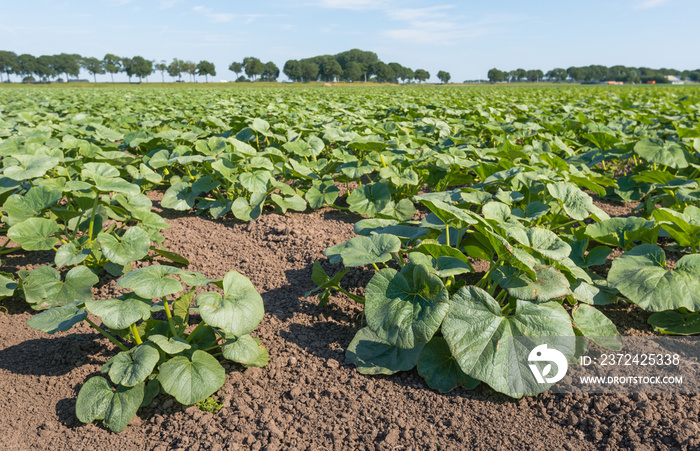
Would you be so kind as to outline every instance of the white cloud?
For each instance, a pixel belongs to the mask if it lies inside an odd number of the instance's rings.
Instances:
[[[433,19],[447,16],[445,10],[454,8],[454,5],[441,5],[425,8],[410,8],[388,9],[386,11],[390,19],[400,21],[418,21],[428,19]]]
[[[409,28],[395,29],[386,31],[385,35],[394,39],[419,44],[446,45],[454,45],[467,39],[485,35],[492,33],[487,28],[479,26],[470,26],[453,22],[433,21],[427,21],[420,23],[413,23]]]
[[[648,9],[657,7],[662,5],[668,3],[669,0],[645,0],[640,3],[635,4],[635,9]]]
[[[201,14],[208,18],[211,22],[218,23],[231,22],[237,15],[230,13],[216,13],[210,8],[200,5],[194,7],[193,11]]]
[[[320,0],[316,5],[326,8],[357,10],[371,10],[380,9],[385,6],[386,2],[381,0]]]
[[[162,9],[168,9],[173,7],[179,3],[181,3],[185,0],[160,0],[159,2],[161,10]]]
[[[222,23],[229,22],[235,19],[243,19],[244,23],[248,24],[253,22],[255,19],[266,16],[262,14],[250,14],[240,15],[229,13],[219,13],[215,12],[210,8],[201,5],[193,7],[193,11],[203,15],[208,18],[211,22],[216,23]]]
[[[400,28],[385,30],[384,35],[392,39],[419,44],[444,45],[453,45],[470,38],[486,35],[495,32],[492,19],[484,20],[470,23],[465,17],[452,15],[450,10],[455,9],[455,5],[445,4],[422,8],[407,8],[385,9],[386,13],[391,20],[399,22],[405,22],[405,26]]]

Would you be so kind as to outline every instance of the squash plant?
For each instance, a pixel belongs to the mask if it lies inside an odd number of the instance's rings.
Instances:
[[[222,358],[248,366],[265,366],[269,360],[265,347],[249,334],[258,326],[265,313],[262,299],[248,278],[235,271],[230,271],[221,280],[209,280],[199,273],[162,265],[154,265],[131,271],[119,280],[117,285],[131,290],[115,299],[77,301],[49,309],[32,317],[28,322],[31,327],[51,334],[68,330],[81,321],[85,321],[119,348],[120,352],[108,360],[102,367],[103,376],[92,377],[81,387],[76,404],[76,416],[86,424],[100,419],[111,430],[118,432],[124,429],[140,407],[146,406],[160,393],[169,394],[182,404],[190,405],[203,401],[218,390],[224,383],[225,371],[218,358]],[[223,288],[223,295],[211,290],[195,295],[194,288],[210,284]],[[193,319],[190,314],[197,311],[201,319],[192,330],[189,326]],[[100,318],[102,327],[88,318],[88,312]],[[155,312],[164,312],[165,318],[154,318]],[[190,307],[193,299],[196,307]]]
[[[363,304],[367,326],[359,331],[348,347],[346,355],[364,374],[391,374],[416,367],[430,386],[444,393],[460,385],[472,388],[482,380],[496,390],[514,397],[539,393],[549,387],[534,380],[526,362],[516,357],[527,356],[526,347],[542,341],[558,348],[569,360],[575,356],[575,336],[583,336],[604,347],[620,350],[618,332],[613,323],[594,306],[613,302],[616,298],[603,279],[592,274],[572,261],[574,230],[562,236],[543,226],[555,224],[576,225],[585,230],[578,221],[602,213],[580,201],[584,197],[573,185],[551,185],[555,188],[541,191],[543,195],[535,206],[517,211],[499,200],[518,199],[525,197],[500,191],[494,196],[466,189],[415,196],[432,212],[424,220],[400,222],[393,220],[369,219],[358,222],[355,229],[360,236],[325,250],[331,263],[342,263],[347,268],[330,278],[316,261],[312,277],[319,287],[306,294],[318,294],[322,303],[327,302],[333,290],[341,291]],[[371,265],[377,271],[365,288],[364,298],[348,292],[339,284],[348,267]],[[470,257],[490,262],[489,270],[473,286],[467,286],[463,275],[473,272]]]

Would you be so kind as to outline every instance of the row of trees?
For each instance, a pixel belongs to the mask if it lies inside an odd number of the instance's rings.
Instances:
[[[542,81],[596,83],[600,82],[617,81],[629,83],[645,83],[649,82],[662,83],[669,83],[668,75],[676,76],[683,80],[687,80],[696,82],[700,80],[700,69],[692,71],[681,71],[674,69],[654,69],[643,67],[638,68],[619,65],[608,67],[600,65],[591,65],[582,67],[556,68],[545,73],[541,70],[526,70],[521,68],[509,71],[502,71],[496,68],[489,70],[487,75],[490,82],[537,82]]]
[[[280,73],[279,69],[274,62],[270,61],[266,63],[262,63],[260,59],[253,57],[245,57],[242,62],[234,62],[229,65],[229,70],[235,73],[237,77],[237,81],[242,81],[247,80],[242,76],[238,75],[243,72],[254,81],[256,80],[263,81],[276,81]]]
[[[175,58],[169,63],[163,60],[157,62],[145,59],[141,56],[123,57],[108,53],[101,59],[74,54],[42,55],[38,57],[28,54],[17,55],[9,51],[0,51],[0,82],[4,73],[8,82],[13,74],[24,79],[33,79],[47,80],[64,75],[67,82],[70,76],[77,80],[81,69],[86,70],[97,82],[97,75],[109,74],[113,83],[115,74],[122,73],[126,74],[131,82],[132,76],[142,80],[157,71],[161,73],[161,79],[165,83],[165,73],[179,81],[183,74],[188,74],[191,82],[196,75],[204,76],[207,82],[209,76],[216,76],[215,64],[204,60],[196,63]],[[353,49],[336,55],[324,55],[298,60],[290,60],[285,63],[283,72],[290,80],[303,82],[318,81],[330,82],[337,81],[368,81],[393,83],[424,82],[430,78],[430,73],[422,68],[414,70],[395,62],[383,63],[374,52]],[[228,69],[235,73],[238,81],[248,81],[239,74],[244,73],[253,81],[276,81],[280,74],[279,68],[271,61],[264,63],[256,57],[245,57],[242,62],[232,62]],[[449,72],[439,71],[437,76],[443,84],[451,79]]]
[[[215,65],[207,61],[201,61],[197,63],[175,59],[169,64],[164,61],[157,63],[139,56],[129,57],[122,57],[112,54],[107,54],[101,59],[73,54],[43,55],[36,57],[30,54],[23,54],[17,55],[13,52],[7,51],[0,51],[0,82],[4,73],[8,82],[13,74],[25,79],[30,77],[46,80],[63,75],[66,81],[71,77],[78,78],[81,68],[91,74],[96,82],[96,75],[109,73],[113,83],[115,74],[124,73],[130,78],[136,77],[142,80],[157,71],[161,72],[163,83],[165,71],[172,77],[180,79],[183,73],[189,74],[191,82],[195,75],[204,75],[208,82],[208,76],[216,76]]]
[[[328,82],[339,81],[355,82],[360,81],[368,81],[396,83],[400,80],[404,83],[415,80],[423,83],[430,78],[430,73],[423,69],[413,70],[396,62],[386,63],[380,61],[376,53],[357,49],[353,49],[334,55],[323,55],[297,60],[288,60],[283,67],[283,72],[290,80],[303,82],[318,81]],[[447,76],[449,81],[449,73],[444,72]]]

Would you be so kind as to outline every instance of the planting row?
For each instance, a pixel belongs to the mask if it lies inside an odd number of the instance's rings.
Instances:
[[[430,386],[443,391],[482,383],[515,397],[542,392],[547,386],[531,386],[504,364],[511,349],[498,345],[514,337],[587,337],[597,346],[619,349],[618,329],[596,306],[629,301],[654,313],[648,321],[661,333],[700,333],[700,186],[700,130],[695,89],[423,89],[382,90],[258,89],[166,91],[154,89],[112,90],[0,90],[0,136],[3,255],[20,250],[52,252],[47,264],[32,270],[0,274],[0,297],[22,296],[38,313],[29,325],[52,334],[86,320],[122,350],[102,368],[110,379],[92,378],[78,397],[78,417],[86,423],[100,418],[113,430],[122,430],[137,410],[163,391],[186,405],[206,399],[224,383],[218,356],[248,365],[265,365],[268,354],[250,334],[263,317],[262,300],[248,280],[233,271],[217,282],[181,268],[189,262],[168,250],[160,231],[169,226],[153,209],[147,191],[164,188],[162,207],[220,218],[231,215],[242,221],[254,220],[267,209],[282,213],[327,207],[355,212],[366,217],[355,225],[357,237],[325,251],[330,263],[345,267],[329,276],[317,261],[310,276],[319,287],[311,292],[326,304],[337,290],[364,304],[366,324],[349,346],[346,355],[366,374],[389,374],[417,367]],[[93,300],[92,291],[103,271],[119,277],[118,285],[133,291],[117,299]],[[361,296],[341,283],[348,268],[361,266],[376,271]],[[594,201],[634,202],[634,215],[610,218]],[[158,255],[180,267],[157,265],[133,269]],[[617,248],[622,252],[606,274],[601,269]],[[474,278],[473,264],[483,259],[489,270]],[[211,284],[223,290],[195,295],[194,288]],[[667,266],[665,249],[682,256]],[[102,320],[101,326],[89,320],[88,311]],[[571,348],[564,354],[572,359],[578,350]]]

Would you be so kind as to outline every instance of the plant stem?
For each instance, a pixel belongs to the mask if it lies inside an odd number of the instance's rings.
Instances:
[[[89,227],[89,237],[88,244],[91,244],[93,240],[93,232],[94,224],[96,213],[96,208],[99,201],[99,192],[95,191],[96,196],[95,201],[94,201],[92,209],[90,222]]]
[[[164,295],[163,299],[166,316],[167,317],[171,332],[174,337],[178,336],[178,334],[172,315],[168,302],[165,296]]]
[[[135,342],[138,345],[142,344],[143,342],[137,329],[134,323],[130,327],[131,332]]]
[[[377,265],[375,264],[377,263],[371,263],[373,267],[374,267],[376,271],[379,271],[379,269]]]
[[[339,286],[334,287],[334,288],[343,293],[352,299],[359,303],[364,304],[365,300],[361,297],[353,294],[344,289],[338,285]]]
[[[186,340],[189,344],[192,340],[194,336],[205,324],[204,320],[203,322],[202,320],[196,327],[189,335],[186,339]]]
[[[96,324],[88,318],[86,316],[85,321],[102,335],[108,339],[119,348],[124,351],[129,351],[129,349],[117,340],[113,336],[109,334]]]
[[[449,226],[446,222],[445,224],[446,244],[448,246],[450,246],[450,239],[449,230]]]

